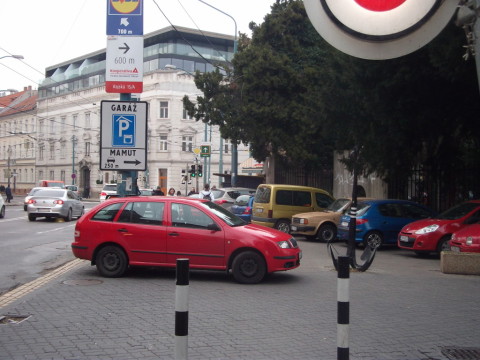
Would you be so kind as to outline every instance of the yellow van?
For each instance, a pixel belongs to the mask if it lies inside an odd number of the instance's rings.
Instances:
[[[298,213],[302,213],[314,211],[319,211],[328,207],[334,200],[332,196],[327,191],[317,188],[301,186],[281,184],[260,184],[257,189],[255,195],[252,212],[252,223],[275,228],[281,231],[289,233],[291,220],[292,216]]]

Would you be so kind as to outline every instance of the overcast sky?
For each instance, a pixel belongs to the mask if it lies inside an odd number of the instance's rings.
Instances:
[[[11,89],[21,90],[30,85],[36,90],[47,67],[99,50],[106,48],[106,16],[107,0],[12,0],[3,2],[0,14],[0,90]],[[221,33],[234,36],[235,25],[232,19],[196,0],[144,0],[144,34],[170,26],[169,21],[175,25]],[[237,24],[238,31],[249,33],[248,24],[252,21],[261,24],[266,14],[270,13],[270,7],[276,0],[203,0],[206,2],[232,16]],[[24,60],[3,57],[11,54],[24,55]],[[159,10],[156,3],[166,16]]]

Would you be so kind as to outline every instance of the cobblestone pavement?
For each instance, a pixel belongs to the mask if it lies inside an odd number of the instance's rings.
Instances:
[[[88,262],[76,260],[46,279],[41,279],[25,286],[15,294],[8,293],[0,297],[0,316],[5,316],[0,328],[0,359],[174,359],[175,270],[132,269],[127,277],[116,279],[100,278]],[[239,285],[231,277],[219,272],[192,271],[190,277],[188,359],[203,359],[336,359],[337,277],[325,245],[300,239],[299,243],[303,251],[302,265],[293,271],[273,274],[264,283],[256,285]],[[364,273],[352,272],[350,280],[350,359],[413,360],[473,359],[477,357],[449,357],[447,350],[458,349],[480,355],[480,314],[478,307],[480,296],[480,276],[446,275],[440,272],[440,260],[436,258],[418,258],[404,250],[386,249],[379,252],[370,270]],[[339,251],[345,252],[343,244],[337,244]],[[21,322],[21,316],[30,316]]]

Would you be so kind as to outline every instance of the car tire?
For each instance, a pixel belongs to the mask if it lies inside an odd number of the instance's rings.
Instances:
[[[383,234],[377,231],[369,231],[364,237],[363,244],[366,249],[367,245],[368,247],[373,248],[379,248],[382,246],[384,241]]]
[[[78,219],[80,219],[85,213],[85,208],[83,207],[80,214],[77,218]]]
[[[258,283],[263,280],[266,274],[267,270],[266,263],[262,255],[254,251],[244,251],[239,254],[234,258],[232,266],[232,270],[233,276],[236,281],[240,283],[247,284],[254,284]]]
[[[437,245],[436,252],[440,254],[443,251],[449,251],[450,249],[449,240],[451,239],[451,235],[446,235],[439,240]]]
[[[335,240],[337,235],[337,229],[334,225],[330,224],[324,224],[319,227],[317,234],[317,237],[320,241],[325,242],[329,242]]]
[[[95,258],[97,270],[101,276],[113,278],[120,277],[125,273],[128,267],[128,262],[127,257],[125,253],[122,249],[117,246],[107,246],[101,249],[100,249]]]
[[[64,218],[66,222],[68,222],[72,221],[72,211],[71,207],[68,211],[67,216]]]
[[[0,208],[0,218],[4,218],[5,216],[5,206],[2,206],[1,210]]]
[[[279,220],[276,224],[275,228],[280,231],[284,232],[285,233],[290,233],[290,222],[287,220],[282,219],[284,220]]]
[[[32,214],[28,214],[28,220],[31,221],[36,221],[36,216]]]

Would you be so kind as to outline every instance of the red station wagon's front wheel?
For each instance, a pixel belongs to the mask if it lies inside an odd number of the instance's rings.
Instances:
[[[106,246],[100,250],[97,254],[96,259],[96,264],[98,272],[103,276],[108,277],[121,277],[126,271],[128,266],[128,262],[127,257],[124,251],[120,248],[116,246]]]
[[[233,276],[236,281],[240,283],[249,284],[254,284],[262,281],[266,274],[267,269],[266,264],[264,259],[261,255],[256,252],[252,251],[245,251],[235,256],[232,266],[232,270]]]

